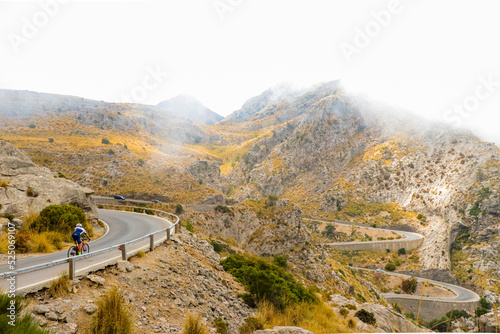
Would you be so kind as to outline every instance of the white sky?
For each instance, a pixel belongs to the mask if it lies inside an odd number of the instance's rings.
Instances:
[[[483,139],[500,144],[500,134],[496,128],[500,123],[500,45],[498,37],[500,26],[498,1],[449,1],[403,0],[393,5],[394,1],[310,0],[196,0],[122,2],[118,1],[69,2],[55,6],[56,0],[46,0],[39,2],[0,2],[0,88],[21,89],[78,96],[107,101],[122,101],[154,104],[182,93],[193,95],[214,111],[226,115],[239,108],[249,98],[278,83],[288,81],[301,86],[342,78],[350,91],[360,92],[392,105],[413,111],[425,117],[471,128]],[[367,30],[372,36],[366,46],[360,46],[349,62],[340,49],[347,44],[354,46],[358,32]],[[385,27],[376,23],[373,13],[386,9],[396,7]],[[152,71],[162,72],[157,81],[147,76]],[[467,107],[460,113],[453,106],[466,103]],[[231,9],[220,14],[213,5]],[[481,83],[489,78],[493,85]]]

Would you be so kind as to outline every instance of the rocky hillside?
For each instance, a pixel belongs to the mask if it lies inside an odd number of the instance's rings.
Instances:
[[[197,153],[189,145],[210,140],[210,134],[188,120],[176,117],[158,107],[133,104],[117,104],[74,97],[23,91],[0,90],[0,133],[2,137],[30,155],[34,162],[63,174],[82,185],[94,189],[97,194],[107,195],[120,194],[129,197],[181,202],[202,201],[214,195],[217,191],[202,185],[190,175],[186,166],[196,160]]]
[[[91,189],[82,187],[71,181],[44,167],[40,167],[33,163],[29,156],[9,143],[0,139],[0,214],[9,214],[18,217],[26,216],[32,213],[38,213],[45,207],[51,204],[70,204],[82,208],[86,213],[88,219],[97,219],[97,208],[89,196],[94,193]]]
[[[222,120],[224,117],[214,112],[206,107],[193,97],[185,95],[180,95],[168,100],[160,102],[157,106],[175,116],[187,119],[195,123],[208,125],[216,123]]]
[[[426,235],[420,258],[422,269],[451,272],[459,279],[492,291],[500,289],[500,269],[497,256],[499,244],[500,211],[499,184],[500,152],[494,144],[483,142],[470,132],[434,123],[346,93],[339,82],[329,82],[306,89],[295,90],[285,85],[272,88],[248,100],[241,109],[216,124],[198,125],[151,106],[111,104],[69,97],[55,97],[36,93],[4,91],[0,111],[6,121],[0,131],[5,138],[28,153],[36,163],[61,172],[84,186],[92,187],[99,194],[123,194],[128,197],[157,198],[167,202],[221,204],[226,198],[229,203],[251,200],[264,201],[270,196],[276,196],[298,207],[303,215],[326,219],[342,219],[381,225],[404,225]],[[246,242],[249,236],[243,236],[241,242]]]
[[[223,192],[237,201],[260,199],[273,195],[288,199],[299,205],[306,214],[326,218],[344,217],[372,223],[375,217],[363,210],[367,203],[393,203],[402,212],[416,212],[415,217],[421,217],[419,230],[428,237],[422,248],[425,252],[421,258],[423,269],[437,269],[447,270],[458,267],[455,258],[451,259],[449,251],[461,226],[469,230],[467,256],[463,262],[479,260],[479,253],[490,254],[482,262],[474,264],[479,276],[493,278],[488,283],[471,278],[473,282],[494,290],[498,284],[498,267],[493,265],[495,254],[484,247],[487,242],[497,248],[499,223],[498,168],[500,153],[495,145],[483,142],[470,132],[428,122],[415,116],[393,111],[388,107],[369,102],[345,93],[338,82],[332,82],[301,91],[294,91],[283,89],[269,90],[247,102],[243,108],[210,129],[225,134],[211,143],[218,148],[207,147],[212,152],[218,152],[223,161],[220,166]]]

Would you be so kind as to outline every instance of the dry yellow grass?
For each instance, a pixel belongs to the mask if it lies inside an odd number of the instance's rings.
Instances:
[[[208,334],[208,331],[206,327],[202,322],[201,320],[201,316],[196,317],[192,314],[188,314],[186,319],[182,333],[185,334]]]
[[[70,285],[69,284],[69,277],[67,273],[63,272],[60,277],[53,281],[52,282],[49,288],[49,294],[53,297],[61,297],[65,296],[69,294]]]
[[[322,302],[313,304],[304,302],[289,306],[283,311],[277,309],[270,302],[263,302],[258,305],[256,318],[263,324],[265,328],[272,328],[275,326],[295,326],[303,328],[317,334],[324,333],[346,333],[354,331],[348,325],[349,320],[339,316],[331,307]]]

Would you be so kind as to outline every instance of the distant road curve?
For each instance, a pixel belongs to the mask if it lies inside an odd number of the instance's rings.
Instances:
[[[452,291],[455,295],[455,297],[422,297],[422,300],[442,301],[449,302],[477,302],[481,299],[476,293],[470,290],[456,285],[433,280],[408,275],[404,274],[384,271],[384,274],[394,276],[405,278],[410,278],[414,277],[419,282],[425,282],[434,284],[443,287],[447,288]],[[388,293],[381,294],[387,299],[394,298],[400,298],[420,300],[421,296],[413,295],[402,294]],[[355,267],[352,269],[370,271],[376,272],[374,269],[370,269]]]
[[[380,231],[394,232],[406,237],[399,239],[389,240],[354,242],[324,243],[327,245],[340,250],[357,250],[380,251],[384,251],[388,249],[395,251],[401,248],[409,249],[408,250],[417,248],[424,242],[424,237],[420,234],[412,232],[403,231],[369,227],[370,226],[362,226],[365,228]],[[326,221],[315,219],[307,218],[308,220],[334,224],[345,225],[349,226],[354,225],[350,222],[334,221]]]

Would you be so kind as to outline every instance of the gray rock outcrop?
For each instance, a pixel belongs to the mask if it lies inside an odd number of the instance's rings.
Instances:
[[[82,187],[71,181],[61,177],[47,168],[41,167],[33,163],[31,159],[27,154],[16,148],[12,144],[0,139],[0,214],[11,214],[18,217],[29,215],[31,213],[37,213],[47,206],[53,204],[70,204],[79,207],[85,211],[88,219],[92,220],[97,219],[97,209],[90,196],[94,193],[91,189]]]

